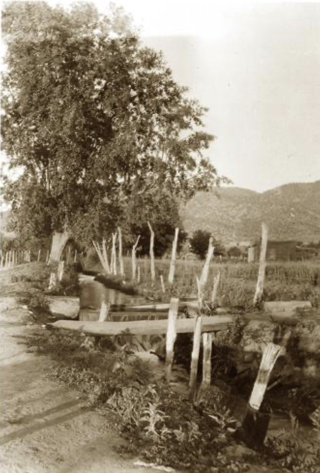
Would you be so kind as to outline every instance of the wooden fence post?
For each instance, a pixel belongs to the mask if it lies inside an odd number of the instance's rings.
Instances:
[[[221,275],[221,274],[220,270],[217,275],[214,278],[213,289],[211,299],[211,306],[214,307],[215,307],[216,298],[219,284]]]
[[[253,447],[254,446],[262,445],[264,441],[268,428],[270,416],[259,412],[267,387],[271,373],[278,358],[283,352],[283,347],[280,346],[273,343],[268,343],[265,348],[262,357],[258,373],[250,398],[244,420],[238,434],[243,441],[249,446]]]
[[[56,279],[56,275],[53,271],[50,275],[50,277],[48,289],[51,290],[56,286],[57,278]]]
[[[268,238],[268,228],[266,224],[262,223],[262,236],[261,243],[260,256],[258,276],[255,294],[254,296],[253,305],[256,306],[259,304],[262,298],[263,294],[265,276],[266,264],[266,258]]]
[[[137,246],[140,238],[140,234],[137,239],[135,244],[133,245],[132,250],[132,280],[135,280],[136,278],[136,252]]]
[[[176,228],[175,231],[175,235],[172,247],[172,252],[170,266],[169,272],[168,279],[169,284],[173,284],[175,271],[175,266],[177,247],[179,231],[179,228]]]
[[[191,358],[190,378],[189,385],[189,394],[190,400],[194,401],[196,396],[196,387],[198,368],[201,339],[202,318],[201,314],[198,314],[195,320],[194,334],[193,341],[193,348]]]
[[[41,252],[41,248],[40,250],[39,248],[38,253],[37,261],[40,262]]]
[[[162,292],[165,293],[165,288],[163,275],[160,275],[161,286],[162,288]]]
[[[150,261],[151,279],[154,284],[155,278],[155,267],[154,248],[154,232],[149,222],[147,222],[150,230]]]
[[[119,267],[120,275],[123,276],[124,276],[124,270],[123,257],[122,238],[122,234],[121,229],[122,228],[118,227],[118,238],[119,246],[118,244],[119,252],[118,250],[119,263]]]
[[[92,241],[92,242],[97,253],[101,264],[106,274],[110,274],[110,268],[108,260],[107,252],[106,247],[106,243],[105,239],[103,239],[102,244],[102,249],[100,249],[99,244],[94,241]]]
[[[59,261],[57,275],[58,281],[61,282],[63,278],[64,272],[64,261]]]
[[[176,339],[176,322],[178,313],[179,303],[179,298],[171,298],[169,311],[168,316],[168,320],[166,342],[166,376],[167,382],[170,382],[172,368],[174,348],[174,344]]]
[[[101,305],[99,318],[99,322],[104,322],[109,320],[110,316],[109,312],[110,306],[110,304],[109,304],[104,301],[102,301]]]
[[[209,240],[208,250],[207,252],[205,264],[204,264],[200,279],[200,283],[203,289],[208,279],[208,277],[210,265],[211,260],[214,253],[214,246],[212,245],[213,241],[213,239],[211,236]]]
[[[191,358],[190,378],[189,387],[190,391],[189,392],[190,400],[194,401],[196,397],[196,386],[198,369],[199,357],[201,341],[202,319],[203,293],[203,288],[198,277],[196,279],[197,283],[198,293],[198,313],[195,320],[194,336],[193,341],[193,348]]]
[[[113,234],[112,235],[112,244],[111,263],[111,270],[112,274],[116,275],[117,273],[117,267],[116,248],[116,240],[117,234],[115,233]]]

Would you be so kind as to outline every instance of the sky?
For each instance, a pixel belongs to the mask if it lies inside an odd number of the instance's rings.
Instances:
[[[217,2],[209,0],[113,0],[115,4],[121,6],[132,15],[134,24],[139,27],[142,40],[145,44],[163,52],[176,80],[181,84],[189,87],[189,94],[209,109],[205,117],[206,130],[217,138],[211,146],[208,155],[220,174],[229,177],[236,186],[247,188],[261,192],[289,182],[310,182],[320,179],[320,3],[254,2]],[[107,1],[95,0],[94,2],[100,11],[106,11]],[[51,4],[60,2],[51,0]],[[65,0],[63,4],[71,3]]]

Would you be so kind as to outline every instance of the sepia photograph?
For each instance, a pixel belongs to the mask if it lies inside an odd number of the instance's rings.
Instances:
[[[2,473],[320,473],[320,2],[189,0],[1,0],[0,343],[0,468]]]

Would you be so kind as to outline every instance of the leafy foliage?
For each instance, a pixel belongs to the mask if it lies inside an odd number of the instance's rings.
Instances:
[[[52,230],[60,230],[66,226],[80,239],[89,241],[92,237],[108,233],[127,220],[130,207],[134,206],[136,215],[140,202],[149,200],[152,212],[162,203],[161,196],[188,196],[198,189],[207,190],[217,182],[216,170],[203,154],[213,140],[212,136],[201,130],[204,108],[186,96],[186,90],[175,82],[161,55],[148,48],[142,47],[136,34],[127,17],[117,10],[107,17],[99,15],[93,5],[86,3],[78,4],[69,12],[59,7],[53,8],[43,2],[12,2],[7,4],[3,12],[3,31],[7,46],[6,60],[8,67],[3,83],[3,149],[11,159],[11,166],[21,168],[21,174],[15,183],[7,181],[5,198],[12,202],[13,226],[20,232],[48,235]]]

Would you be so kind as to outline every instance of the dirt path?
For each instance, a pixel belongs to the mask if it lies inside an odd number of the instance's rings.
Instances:
[[[0,364],[1,386],[0,422],[1,432],[0,440],[1,458],[1,473],[132,473],[150,473],[156,471],[152,468],[134,467],[134,460],[123,460],[113,448],[124,443],[108,424],[108,418],[87,407],[84,398],[77,393],[56,382],[48,380],[45,376],[50,368],[50,360],[46,357],[28,353],[22,339],[33,329],[27,322],[28,316],[27,310],[17,308],[2,312],[0,322]]]

